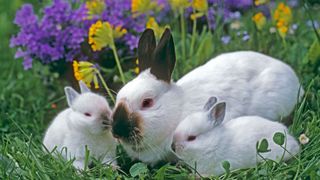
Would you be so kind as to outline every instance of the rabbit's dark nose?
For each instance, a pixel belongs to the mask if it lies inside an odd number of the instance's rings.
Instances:
[[[138,113],[134,112],[130,112],[125,102],[120,102],[116,107],[114,112],[112,116],[113,117],[112,128],[112,132],[114,137],[124,141],[131,144],[134,143],[140,143],[140,142],[143,138],[143,129],[142,125],[143,121],[141,117]]]
[[[112,133],[115,138],[123,139],[127,139],[131,136],[133,129],[132,125],[126,120],[124,119],[119,119],[115,121],[114,121],[112,125]]]
[[[119,139],[125,138],[123,139],[129,138],[132,130],[133,129],[129,119],[129,113],[125,104],[124,103],[120,103],[116,108],[116,109],[113,115],[112,132],[114,137],[117,138],[121,138]]]

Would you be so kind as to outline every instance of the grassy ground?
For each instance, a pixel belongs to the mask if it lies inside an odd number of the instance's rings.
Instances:
[[[43,153],[41,142],[45,130],[52,117],[58,110],[52,107],[53,102],[57,104],[58,109],[66,106],[63,97],[62,86],[65,82],[60,80],[44,78],[43,71],[43,66],[37,65],[32,71],[24,71],[21,64],[21,60],[13,60],[14,50],[8,48],[9,37],[18,30],[12,23],[15,11],[23,1],[6,1],[5,6],[0,6],[0,31],[2,35],[0,43],[0,57],[1,61],[0,70],[0,131],[1,135],[0,142],[0,179],[94,179],[98,178],[113,179],[117,177],[130,178],[135,175],[132,170],[131,173],[115,172],[110,169],[99,164],[92,169],[78,173],[72,166],[72,161],[66,161],[61,158],[54,158],[49,154]],[[283,60],[292,66],[298,74],[306,91],[306,95],[302,103],[297,106],[294,116],[294,121],[290,128],[291,133],[298,138],[301,133],[305,133],[310,139],[309,143],[301,146],[301,151],[295,158],[288,162],[276,163],[267,162],[260,164],[255,168],[244,170],[239,170],[222,176],[219,178],[243,179],[320,179],[320,79],[317,75],[319,71],[319,62],[313,62],[306,58],[309,48],[316,38],[312,28],[306,25],[307,14],[302,8],[294,11],[295,15],[294,22],[298,23],[299,27],[293,35],[289,35],[285,43],[278,36],[272,35],[267,31],[260,33],[255,32],[250,13],[241,20],[245,25],[242,29],[248,31],[251,36],[250,41],[242,42],[241,37],[237,37],[236,31],[231,31],[232,41],[227,45],[223,45],[219,40],[224,31],[222,27],[213,35],[214,43],[210,44],[213,50],[207,53],[212,57],[222,52],[237,50],[250,49],[265,53]],[[184,168],[168,165],[155,169],[147,169],[142,163],[135,166],[139,171],[135,177],[148,179],[152,178],[159,179],[177,179],[194,178],[195,176]],[[202,63],[194,59],[189,66],[185,65],[185,71]],[[320,17],[319,9],[314,9],[312,13],[314,17]],[[199,44],[204,38],[197,38]]]

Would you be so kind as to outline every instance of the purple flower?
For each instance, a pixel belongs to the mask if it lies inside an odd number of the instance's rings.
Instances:
[[[231,38],[230,36],[223,36],[222,35],[221,40],[223,44],[228,44],[230,42]]]
[[[15,36],[11,38],[10,46],[19,48],[16,54],[15,58],[23,58],[23,64],[25,69],[28,69],[32,67],[32,59],[40,60],[43,63],[48,63],[63,59],[70,62],[79,52],[81,44],[87,36],[88,28],[84,26],[84,21],[87,12],[83,4],[77,9],[73,9],[71,5],[68,1],[60,0],[54,0],[52,4],[43,9],[43,17],[40,19],[34,14],[32,5],[28,4],[23,5],[21,9],[17,11],[14,23],[20,27],[20,32]]]
[[[308,25],[306,26],[313,27],[313,25],[314,23],[315,28],[318,29],[319,28],[319,24],[317,20],[316,22],[315,19],[312,24],[312,21],[310,20],[308,20],[306,24]]]
[[[25,70],[27,70],[31,68],[32,68],[32,63],[33,59],[29,56],[24,56],[23,66]]]
[[[242,0],[238,1],[234,0],[227,0],[223,1],[217,0],[208,0],[209,7],[208,12],[208,19],[207,19],[209,26],[210,30],[215,28],[215,21],[217,16],[221,17],[224,23],[225,22],[229,22],[234,19],[239,19],[241,16],[240,10],[246,9],[253,5],[253,1],[251,0]]]
[[[242,37],[243,42],[244,41],[248,41],[250,39],[250,35],[246,34]]]
[[[139,34],[144,31],[146,22],[146,15],[141,15],[137,17],[133,17],[131,11],[131,0],[104,0],[106,7],[102,14],[96,16],[89,20],[87,17],[88,13],[84,1],[74,0],[53,0],[52,4],[42,9],[43,16],[40,18],[34,14],[32,5],[26,4],[16,13],[16,17],[14,21],[20,28],[20,32],[11,38],[10,47],[17,47],[18,49],[15,57],[24,59],[23,66],[27,69],[32,67],[32,60],[38,60],[45,64],[51,62],[60,60],[71,61],[76,58],[79,60],[87,60],[88,58],[98,57],[98,53],[89,53],[82,50],[81,46],[87,39],[89,27],[99,19],[110,23],[115,26],[121,26],[129,32],[122,38],[119,39],[115,42],[125,46],[118,51],[132,53],[137,46],[138,38]],[[159,6],[164,7],[160,13],[150,12],[155,16],[159,22],[163,22],[170,9],[169,3],[165,0],[158,0]]]
[[[124,38],[126,42],[130,49],[131,50],[135,49],[137,47],[139,39],[138,37],[130,34],[126,34]]]
[[[28,4],[26,4],[20,9],[22,10],[18,11],[14,20],[14,23],[21,27],[25,27],[32,26],[36,23],[37,23],[38,18],[34,14],[32,5]]]
[[[299,1],[297,0],[289,0],[288,3],[289,6],[293,7],[297,7],[299,5]]]
[[[122,41],[131,50],[135,49],[137,47],[138,35],[139,34],[144,31],[146,22],[147,20],[145,15],[141,15],[137,17],[133,17],[131,11],[131,0],[120,0],[116,1],[112,0],[105,0],[106,8],[103,12],[101,16],[102,21],[107,21],[111,24],[115,26],[121,26],[126,29],[127,29],[128,33],[123,37]],[[165,2],[159,2],[162,4]]]
[[[236,33],[237,36],[241,36],[242,34],[242,39],[241,37],[242,41],[248,41],[250,38],[250,36],[247,31],[243,31],[243,32],[240,31]]]
[[[208,12],[208,20],[207,18],[208,24],[210,29],[215,29],[215,24],[216,26],[215,21],[215,11],[213,7],[209,7]]]
[[[241,15],[242,14],[238,11],[234,11],[236,12],[233,12],[230,14],[230,18],[235,19],[240,19]]]
[[[226,7],[228,7],[228,9],[244,9],[249,7],[252,6],[253,2],[252,0],[225,0],[224,2]]]
[[[298,28],[298,24],[292,24],[291,28],[293,29],[291,30],[297,30]]]

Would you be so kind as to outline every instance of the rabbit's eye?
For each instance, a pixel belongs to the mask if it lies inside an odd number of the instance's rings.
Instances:
[[[190,135],[189,137],[188,135],[187,141],[192,141],[196,139],[196,136]]]
[[[84,116],[91,117],[91,114],[87,112],[83,114],[86,115]]]
[[[143,109],[152,107],[153,105],[153,99],[149,98],[145,99],[144,99],[142,103],[142,107]]]

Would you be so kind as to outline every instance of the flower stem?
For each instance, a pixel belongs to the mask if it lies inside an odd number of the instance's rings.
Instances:
[[[185,24],[184,13],[184,9],[182,8],[179,9],[180,17],[181,28],[182,48],[182,60],[186,60],[186,46],[185,48],[186,42],[186,33]]]
[[[287,45],[286,41],[284,37],[283,38],[281,37],[282,38],[282,42],[285,49],[286,51],[287,49]]]
[[[193,30],[192,35],[191,43],[190,50],[190,55],[188,56],[192,57],[193,55],[195,41],[196,35],[196,29],[197,21],[196,17],[193,21],[193,27],[192,32]]]
[[[126,83],[125,80],[124,74],[122,70],[119,58],[117,52],[116,47],[113,43],[113,45],[111,45],[111,48],[113,52],[117,66],[117,67],[119,71],[121,80],[124,85]]]
[[[102,84],[106,90],[111,99],[113,103],[114,104],[115,104],[115,100],[114,97],[111,92],[109,88],[103,78],[101,74],[97,69],[96,72],[100,80],[101,80]]]

